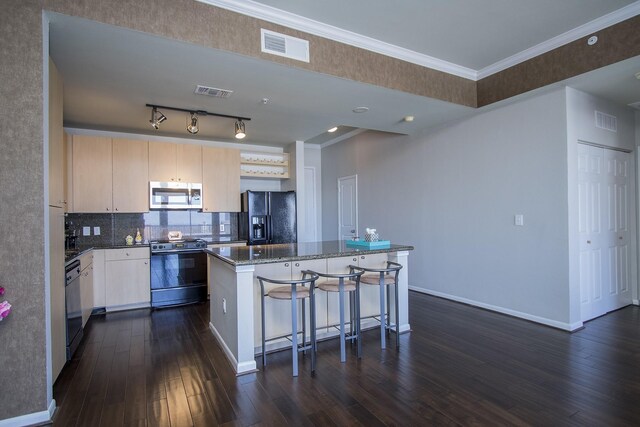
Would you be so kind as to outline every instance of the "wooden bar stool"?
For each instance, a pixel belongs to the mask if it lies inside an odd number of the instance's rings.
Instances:
[[[319,277],[315,274],[307,272],[303,272],[303,278],[299,280],[278,280],[270,279],[258,276],[261,290],[261,327],[262,349],[262,358],[263,366],[266,366],[265,312],[265,297],[281,300],[291,300],[292,333],[292,352],[293,376],[298,376],[298,352],[311,349],[311,358],[312,372],[315,372],[315,323],[316,323],[314,294],[315,282]],[[305,315],[305,299],[310,298],[310,325],[311,329],[310,346],[306,346]],[[302,312],[302,345],[298,346],[298,333],[297,300],[301,300]],[[264,282],[284,286],[278,286],[270,289],[265,293]]]
[[[402,265],[391,261],[387,261],[387,269],[378,269],[350,266],[352,272],[356,269],[366,272],[360,279],[360,283],[368,285],[378,285],[380,294],[380,320],[381,342],[381,348],[385,350],[386,346],[385,335],[389,333],[389,330],[395,328],[396,338],[396,349],[399,349],[400,344],[399,337],[399,313],[398,290],[398,280],[399,272],[402,268]],[[390,303],[389,286],[394,285],[395,315],[395,325],[390,325]],[[385,288],[386,290],[386,314],[385,313]]]
[[[357,268],[349,273],[341,274],[329,274],[310,271],[308,272],[320,277],[329,279],[318,283],[317,287],[322,290],[328,292],[339,292],[339,298],[340,334],[340,342],[341,362],[346,362],[346,354],[345,341],[357,339],[357,358],[361,357],[360,315],[360,277],[365,273]],[[354,298],[355,313],[351,312],[352,322],[351,333],[347,337],[345,331],[344,298],[345,292],[349,292]],[[355,328],[352,327],[355,322]]]

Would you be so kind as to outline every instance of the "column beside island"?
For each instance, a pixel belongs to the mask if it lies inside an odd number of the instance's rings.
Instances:
[[[255,354],[260,351],[260,311],[259,288],[255,276],[260,275],[276,279],[300,278],[300,270],[307,269],[336,272],[345,270],[351,264],[381,268],[387,260],[399,263],[403,266],[399,276],[399,329],[401,333],[411,330],[408,320],[408,255],[413,246],[391,244],[387,247],[371,249],[351,248],[339,241],[327,241],[290,244],[280,244],[208,249],[210,300],[210,328],[238,375],[256,371]],[[331,327],[336,316],[337,296],[328,296],[318,290],[317,311],[319,339],[337,334]],[[285,303],[266,307],[268,338],[280,336],[290,332],[290,306]],[[378,290],[362,288],[363,317],[375,314],[372,310],[378,307]],[[277,340],[266,348],[270,350],[291,345]],[[374,327],[377,321],[370,319],[362,327]]]

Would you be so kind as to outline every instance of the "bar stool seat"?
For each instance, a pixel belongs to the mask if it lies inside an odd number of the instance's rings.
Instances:
[[[291,286],[282,286],[271,289],[267,292],[267,296],[275,299],[288,300],[292,300],[292,290]],[[306,287],[302,286],[296,286],[296,299],[301,299],[308,298],[310,294],[310,289]]]
[[[313,271],[309,272],[327,280],[318,283],[317,287],[327,292],[335,292],[339,293],[340,338],[341,363],[346,361],[346,350],[345,341],[357,339],[357,358],[361,357],[360,311],[360,305],[359,284],[360,278],[364,272],[356,268],[345,274],[334,274],[320,273]],[[354,309],[351,313],[352,318],[351,327],[351,332],[348,337],[345,332],[344,297],[345,292],[355,296]],[[355,322],[355,329],[353,326]]]
[[[391,261],[387,261],[387,269],[379,269],[351,266],[352,271],[358,269],[364,273],[359,280],[361,284],[379,286],[380,304],[381,349],[386,349],[386,341],[385,336],[394,328],[396,335],[396,349],[400,348],[399,333],[399,313],[398,290],[398,280],[399,272],[402,268],[402,265]],[[391,325],[390,320],[390,301],[389,288],[392,284],[394,288],[395,325]],[[385,289],[386,291],[386,314],[385,311]]]
[[[291,300],[291,312],[292,332],[291,337],[292,347],[292,366],[293,376],[298,376],[298,352],[311,348],[311,362],[312,372],[315,372],[315,351],[316,345],[315,320],[315,305],[314,292],[315,282],[319,277],[312,273],[303,271],[303,277],[299,280],[278,280],[257,276],[261,290],[261,328],[262,358],[263,366],[266,366],[266,347],[265,296],[279,300]],[[310,346],[306,345],[305,316],[305,300],[307,297],[310,301],[310,325],[311,329]],[[298,328],[297,303],[300,299],[302,308],[302,345],[298,346]],[[265,283],[269,283],[277,285],[287,285],[274,287],[265,292]]]
[[[320,282],[316,287],[320,289],[329,292],[339,292],[340,280],[331,279],[333,280],[328,280],[324,282]],[[345,292],[351,292],[356,290],[356,286],[354,282],[345,282],[343,286]]]
[[[380,285],[380,274],[365,274],[361,277],[360,282],[369,285]],[[395,284],[395,277],[386,275],[388,276],[383,276],[383,281],[384,285],[391,285]]]

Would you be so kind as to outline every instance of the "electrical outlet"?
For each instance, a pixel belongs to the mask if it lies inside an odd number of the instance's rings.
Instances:
[[[94,227],[93,226],[93,231],[95,236],[99,236],[101,233],[100,227],[98,226]]]
[[[227,312],[226,300],[224,297],[222,300],[222,305],[223,313],[226,314]]]
[[[514,222],[516,226],[523,226],[524,224],[524,219],[522,214],[516,214],[514,217]]]
[[[90,236],[91,234],[91,227],[87,226],[83,226],[82,231],[83,229],[83,236]]]
[[[225,231],[225,224],[220,224],[220,231],[221,233]]]

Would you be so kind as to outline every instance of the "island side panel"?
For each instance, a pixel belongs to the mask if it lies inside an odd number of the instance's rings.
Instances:
[[[234,267],[213,256],[208,256],[209,263],[210,311],[210,328],[222,347],[227,357],[238,374],[250,372],[256,369],[253,344],[254,307],[253,294],[253,265],[238,266]]]
[[[400,325],[399,329],[400,333],[410,331],[409,316],[408,291],[408,251],[399,251],[395,252],[389,253],[389,261],[395,262],[400,264],[404,267],[399,271],[398,284],[399,314],[399,321]],[[391,296],[391,307],[392,319],[395,319],[395,307],[393,303],[394,299],[394,295],[392,291]]]

